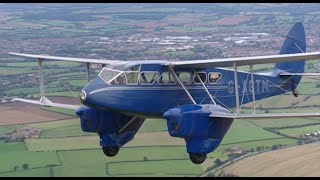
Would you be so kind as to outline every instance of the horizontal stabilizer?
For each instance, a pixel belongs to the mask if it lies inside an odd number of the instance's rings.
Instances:
[[[45,106],[53,107],[57,107],[62,108],[75,110],[79,108],[80,107],[82,106],[72,105],[66,104],[54,103],[45,98],[47,100],[45,101],[29,100],[27,99],[15,98],[12,100],[17,101],[25,102],[27,103],[40,105]]]
[[[269,114],[238,114],[240,115],[234,114],[217,114],[215,115],[211,114],[210,117],[215,118],[221,118],[238,119],[258,119],[275,118],[287,118],[310,117],[320,117],[320,113],[271,113]]]
[[[302,76],[320,76],[320,73],[290,73],[284,72],[286,73],[281,73],[278,75],[283,76],[295,76],[293,75]]]

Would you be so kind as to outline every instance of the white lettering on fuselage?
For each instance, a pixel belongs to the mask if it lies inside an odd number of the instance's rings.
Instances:
[[[265,93],[269,92],[269,81],[265,80],[255,80],[254,87],[255,85],[255,92],[258,93]],[[252,93],[252,80],[249,80],[249,84],[247,80],[243,80],[241,85],[240,83],[238,87],[239,89],[242,85],[242,93],[248,93],[248,92]],[[228,90],[229,94],[233,94],[234,92],[234,81],[232,80],[231,79],[228,83]]]

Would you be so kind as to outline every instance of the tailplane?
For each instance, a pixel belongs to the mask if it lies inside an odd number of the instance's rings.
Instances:
[[[306,51],[306,40],[304,28],[302,23],[301,22],[297,22],[290,30],[286,37],[282,47],[280,51],[280,54],[288,54],[305,53]],[[273,71],[277,73],[302,73],[304,72],[305,60],[298,60],[300,61],[284,62],[276,63],[276,64]],[[291,90],[295,90],[300,81],[302,77],[301,75],[294,75],[291,79]]]

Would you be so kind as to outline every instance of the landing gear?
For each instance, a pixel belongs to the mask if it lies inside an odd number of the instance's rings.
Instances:
[[[117,147],[102,147],[102,149],[105,155],[109,157],[113,157],[114,156],[119,152],[119,148]]]
[[[293,90],[292,92],[295,97],[298,97],[298,91],[297,90]]]
[[[199,154],[189,153],[190,160],[194,163],[196,164],[200,164],[204,162],[207,157],[207,154]]]

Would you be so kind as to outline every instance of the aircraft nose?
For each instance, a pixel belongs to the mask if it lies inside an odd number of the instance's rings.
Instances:
[[[97,77],[92,80],[81,90],[79,94],[79,98],[82,103],[86,105],[92,105],[99,101],[99,97],[96,96],[94,92],[102,88],[104,88],[108,85],[99,77]]]

